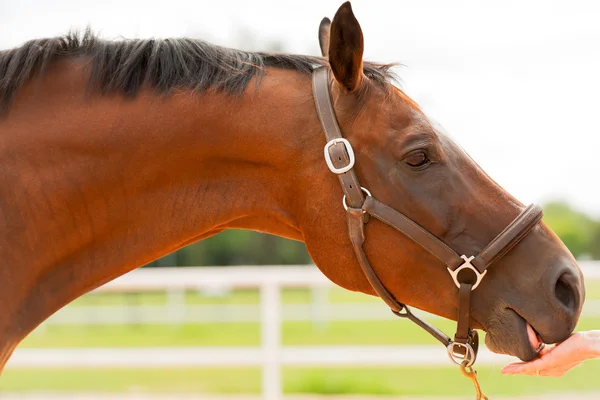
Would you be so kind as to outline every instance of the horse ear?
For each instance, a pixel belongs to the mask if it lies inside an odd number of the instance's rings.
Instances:
[[[341,6],[336,13],[330,27],[329,62],[333,73],[337,81],[350,92],[359,87],[362,78],[363,62],[362,60],[364,47],[363,36],[362,31],[358,22],[354,15],[349,0]]]
[[[318,35],[320,48],[321,50],[321,55],[327,58],[329,50],[330,30],[331,20],[325,16],[322,20],[319,26],[319,33]]]

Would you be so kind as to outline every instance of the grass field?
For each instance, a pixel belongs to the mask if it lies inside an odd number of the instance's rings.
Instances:
[[[260,370],[253,368],[207,369],[91,370],[56,369],[50,370],[7,370],[0,381],[0,392],[38,391],[89,392],[110,393],[126,392],[165,393],[260,393]],[[287,368],[284,372],[284,392],[289,393],[417,395],[442,395],[446,396],[461,395],[472,395],[472,385],[457,369],[446,367],[412,368],[335,368],[307,369]],[[520,377],[507,377],[500,375],[498,368],[478,368],[481,384],[487,394],[508,396],[530,394],[570,392],[594,392],[600,390],[600,383],[595,379],[600,373],[600,362],[591,362],[587,365],[580,367],[563,379]]]
[[[83,369],[21,370],[8,368],[0,380],[0,392],[105,392],[180,393],[258,393],[260,389],[260,371],[255,368],[206,368],[134,370],[130,369]],[[164,325],[50,326],[27,337],[20,347],[121,347],[188,346],[251,346],[259,344],[259,323],[213,323],[207,324]],[[286,393],[419,395],[472,395],[471,383],[461,376],[458,368],[449,367],[381,368],[287,368],[284,372],[284,386]],[[311,322],[286,322],[283,326],[283,344],[288,345],[435,344],[434,340],[408,321],[334,321],[317,330]],[[600,380],[593,379],[600,374],[600,362],[588,362],[562,379],[513,377],[504,377],[499,373],[500,367],[480,367],[479,374],[483,387],[491,395],[512,395],[533,393],[582,392],[600,391]],[[78,299],[72,305],[141,304],[164,304],[167,298],[161,292],[139,295],[91,294]],[[234,292],[222,297],[209,297],[193,292],[186,293],[186,302],[190,304],[258,304],[258,292],[250,290]],[[374,298],[333,288],[329,293],[330,302],[380,301]],[[282,296],[285,303],[308,303],[311,299],[309,290],[285,290]],[[600,329],[600,318],[582,318],[578,329]],[[453,322],[437,319],[434,323],[450,334],[455,326]],[[600,284],[588,288],[588,299],[600,297]]]
[[[126,370],[82,369],[23,370],[7,370],[0,380],[0,392],[71,392],[126,393],[260,393],[260,371],[255,368],[213,368],[209,369],[172,369]],[[472,396],[472,384],[461,375],[457,368],[442,367],[388,368],[336,368],[308,369],[288,368],[284,370],[284,393],[349,394],[370,394],[387,395],[446,396],[459,395]],[[501,376],[498,368],[478,367],[478,375],[486,394],[508,396],[530,394],[580,392],[600,392],[600,383],[596,378],[600,373],[600,362],[593,361],[576,369],[562,379]]]
[[[43,334],[34,334],[25,339],[20,347],[32,348],[49,347],[131,347],[172,346],[255,346],[259,344],[259,323],[214,323],[212,324],[156,325],[70,326],[48,326]],[[322,329],[315,330],[310,322],[287,322],[283,324],[282,337],[283,345],[343,345],[438,344],[431,336],[427,335],[415,325],[403,320],[385,321],[333,321]],[[583,330],[600,328],[600,318],[582,318],[577,329]],[[456,326],[452,321],[436,320],[436,325],[448,333],[452,333]]]

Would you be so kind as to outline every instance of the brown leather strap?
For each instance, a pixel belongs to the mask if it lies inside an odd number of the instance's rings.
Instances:
[[[337,175],[339,179],[342,189],[346,197],[345,201],[348,207],[359,208],[361,207],[364,201],[364,196],[356,175],[353,169],[351,170]],[[342,144],[333,144],[329,149],[329,154],[335,167],[341,167],[347,165],[349,161],[349,157],[344,145]]]
[[[382,300],[395,312],[400,312],[405,306],[396,300],[394,296],[388,291],[380,280],[371,266],[363,250],[364,236],[364,232],[363,209],[348,208],[347,212],[348,220],[348,228],[350,239],[352,243],[354,251],[363,272],[371,285]]]
[[[324,67],[315,69],[312,75],[313,93],[318,115],[327,141],[337,138],[341,138],[342,136],[334,111],[329,89],[329,69]]]
[[[364,202],[363,209],[368,213],[407,236],[439,259],[451,269],[458,267],[463,261],[456,252],[451,249],[444,243],[419,225],[401,213],[370,196],[368,196]]]
[[[451,352],[457,355],[460,355],[466,359],[472,357],[471,362],[474,362],[477,356],[479,340],[478,342],[478,333],[470,328],[470,302],[473,284],[467,283],[461,283],[459,289],[459,303],[457,319],[457,326],[454,338],[454,342],[466,345],[464,346],[454,346]],[[470,357],[469,353],[469,346],[473,353]]]
[[[472,284],[465,283],[461,283],[459,290],[459,305],[457,319],[457,327],[454,341],[462,343],[468,343],[471,336],[471,332],[469,320],[470,318],[470,301],[472,289]]]
[[[313,90],[317,112],[327,141],[328,142],[334,139],[343,138],[335,114],[329,88],[329,69],[322,67],[316,70],[313,74]],[[360,208],[364,200],[364,195],[362,191],[356,175],[353,169],[338,175],[342,189],[346,197],[346,203],[349,207]],[[333,164],[337,168],[348,165],[350,160],[349,155],[343,143],[336,143],[329,147],[328,152]]]
[[[409,309],[406,305],[403,312],[392,312],[397,316],[408,319],[420,327],[431,335],[445,346],[448,347],[452,342],[449,336],[434,326],[427,322],[414,315]]]
[[[476,268],[482,273],[494,262],[501,258],[525,237],[539,222],[543,216],[543,210],[539,205],[532,204],[519,214],[519,216],[514,220],[491,242],[475,258],[471,263]]]
[[[363,245],[365,239],[364,230],[363,209],[358,209],[348,208],[348,225],[349,235],[356,257],[363,272],[370,284],[378,295],[390,308],[394,314],[400,317],[409,319],[426,331],[443,344],[447,346],[451,343],[451,339],[444,333],[432,325],[411,313],[409,309],[403,304],[397,301],[395,297],[388,291],[375,272],[369,262],[364,252]]]

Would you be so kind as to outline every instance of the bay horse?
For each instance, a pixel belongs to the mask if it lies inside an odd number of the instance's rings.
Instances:
[[[478,254],[523,211],[525,206],[498,185],[395,84],[391,66],[363,61],[363,33],[349,3],[342,4],[320,41],[326,57],[239,51],[188,38],[106,41],[89,32],[36,40],[0,53],[0,257],[4,261],[0,271],[0,367],[4,366],[18,343],[54,312],[81,295],[121,275],[191,243],[231,228],[254,230],[304,242],[315,264],[332,282],[348,290],[381,295],[366,276],[348,228],[348,211],[367,222],[367,215],[346,201],[338,180],[350,175],[330,167],[321,115],[316,108],[312,80],[315,70],[322,70],[335,117],[353,159],[352,171],[368,193],[366,203],[375,197],[405,216],[413,228],[431,235],[427,240],[462,254]],[[486,343],[491,350],[529,360],[536,357],[540,344],[562,341],[572,333],[579,318],[585,294],[582,274],[573,256],[548,226],[538,222],[496,262],[471,296],[469,326],[486,331]],[[364,252],[379,280],[395,300],[456,321],[459,307],[456,285],[444,264],[421,244],[375,217],[364,224]]]

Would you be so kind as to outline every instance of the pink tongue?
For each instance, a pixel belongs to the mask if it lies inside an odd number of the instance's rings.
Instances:
[[[528,338],[531,345],[533,349],[538,349],[541,344],[541,343],[538,338],[537,335],[529,323],[526,324],[527,330]]]

